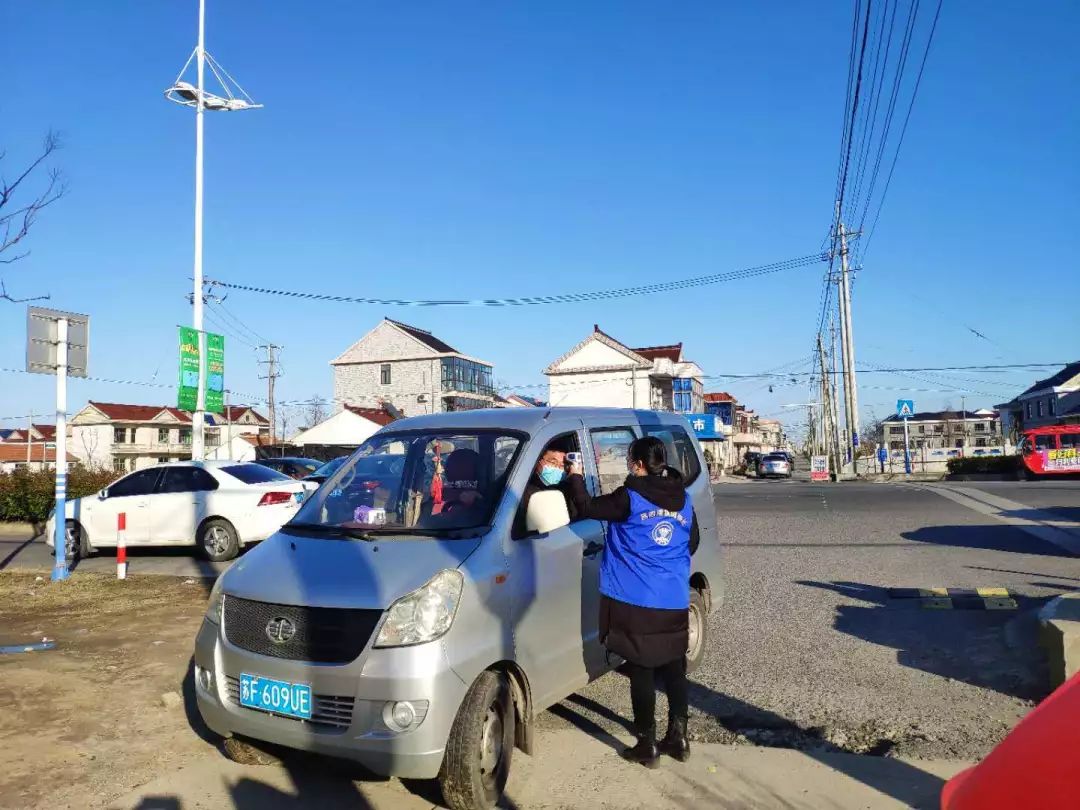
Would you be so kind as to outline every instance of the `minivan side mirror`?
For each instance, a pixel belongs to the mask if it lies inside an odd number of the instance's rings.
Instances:
[[[104,488],[98,492],[98,500],[104,500],[108,498],[108,488]]]
[[[534,493],[529,500],[526,512],[526,527],[528,531],[546,534],[559,528],[569,525],[570,519],[565,497],[560,490],[542,491]]]

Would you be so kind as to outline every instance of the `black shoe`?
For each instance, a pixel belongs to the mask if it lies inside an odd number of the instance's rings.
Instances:
[[[687,718],[670,718],[667,734],[658,746],[659,752],[671,757],[681,762],[686,762],[690,756],[690,746],[687,733]]]
[[[619,755],[627,761],[643,765],[648,768],[654,768],[658,765],[659,753],[655,739],[655,729],[650,729],[645,733],[637,735],[638,741],[635,746],[626,748]]]

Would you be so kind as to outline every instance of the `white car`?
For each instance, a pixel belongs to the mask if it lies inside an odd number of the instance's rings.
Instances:
[[[165,463],[129,474],[94,495],[66,501],[68,561],[93,553],[93,549],[117,546],[118,515],[125,514],[125,537],[127,546],[199,546],[207,558],[215,562],[235,558],[243,545],[266,539],[292,517],[308,493],[317,488],[315,484],[297,481],[259,464],[227,461]],[[53,546],[55,514],[50,514],[46,531],[46,543]]]

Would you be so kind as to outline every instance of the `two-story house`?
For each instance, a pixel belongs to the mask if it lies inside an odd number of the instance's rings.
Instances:
[[[593,406],[624,407],[700,414],[704,409],[703,372],[699,365],[682,357],[682,344],[632,348],[607,334],[594,325],[593,332],[545,369],[544,373],[548,379],[548,401],[553,406]]]
[[[1050,377],[1037,381],[1012,400],[997,406],[1002,415],[1004,434],[1015,442],[1023,431],[1030,428],[1052,425],[1080,424],[1080,360],[1069,364]]]
[[[365,408],[379,408],[388,402],[406,417],[434,413],[491,407],[494,399],[493,367],[491,363],[464,354],[427,331],[385,317],[378,325],[331,362],[334,379],[334,398],[340,411],[346,403]]]
[[[976,411],[948,411],[915,413],[907,420],[910,449],[944,450],[948,449],[959,450],[961,454],[968,455],[979,449],[1001,448],[1003,444],[1000,419],[997,413],[987,408]],[[882,421],[882,442],[890,451],[903,451],[904,420],[894,414]]]
[[[166,406],[105,403],[91,401],[69,420],[68,450],[85,466],[112,469],[118,472],[126,472],[151,466],[155,463],[191,459],[192,418],[190,413]],[[249,407],[231,406],[224,414],[208,414],[204,435],[207,449],[211,450],[241,434],[269,435],[270,425],[266,417]]]

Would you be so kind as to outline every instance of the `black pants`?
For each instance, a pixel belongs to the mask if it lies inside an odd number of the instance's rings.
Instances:
[[[664,683],[669,705],[669,718],[688,718],[688,683],[686,673],[686,661],[684,655],[660,667],[645,667],[630,663],[625,664],[630,678],[631,696],[635,727],[639,734],[655,728],[656,677],[658,673]]]

